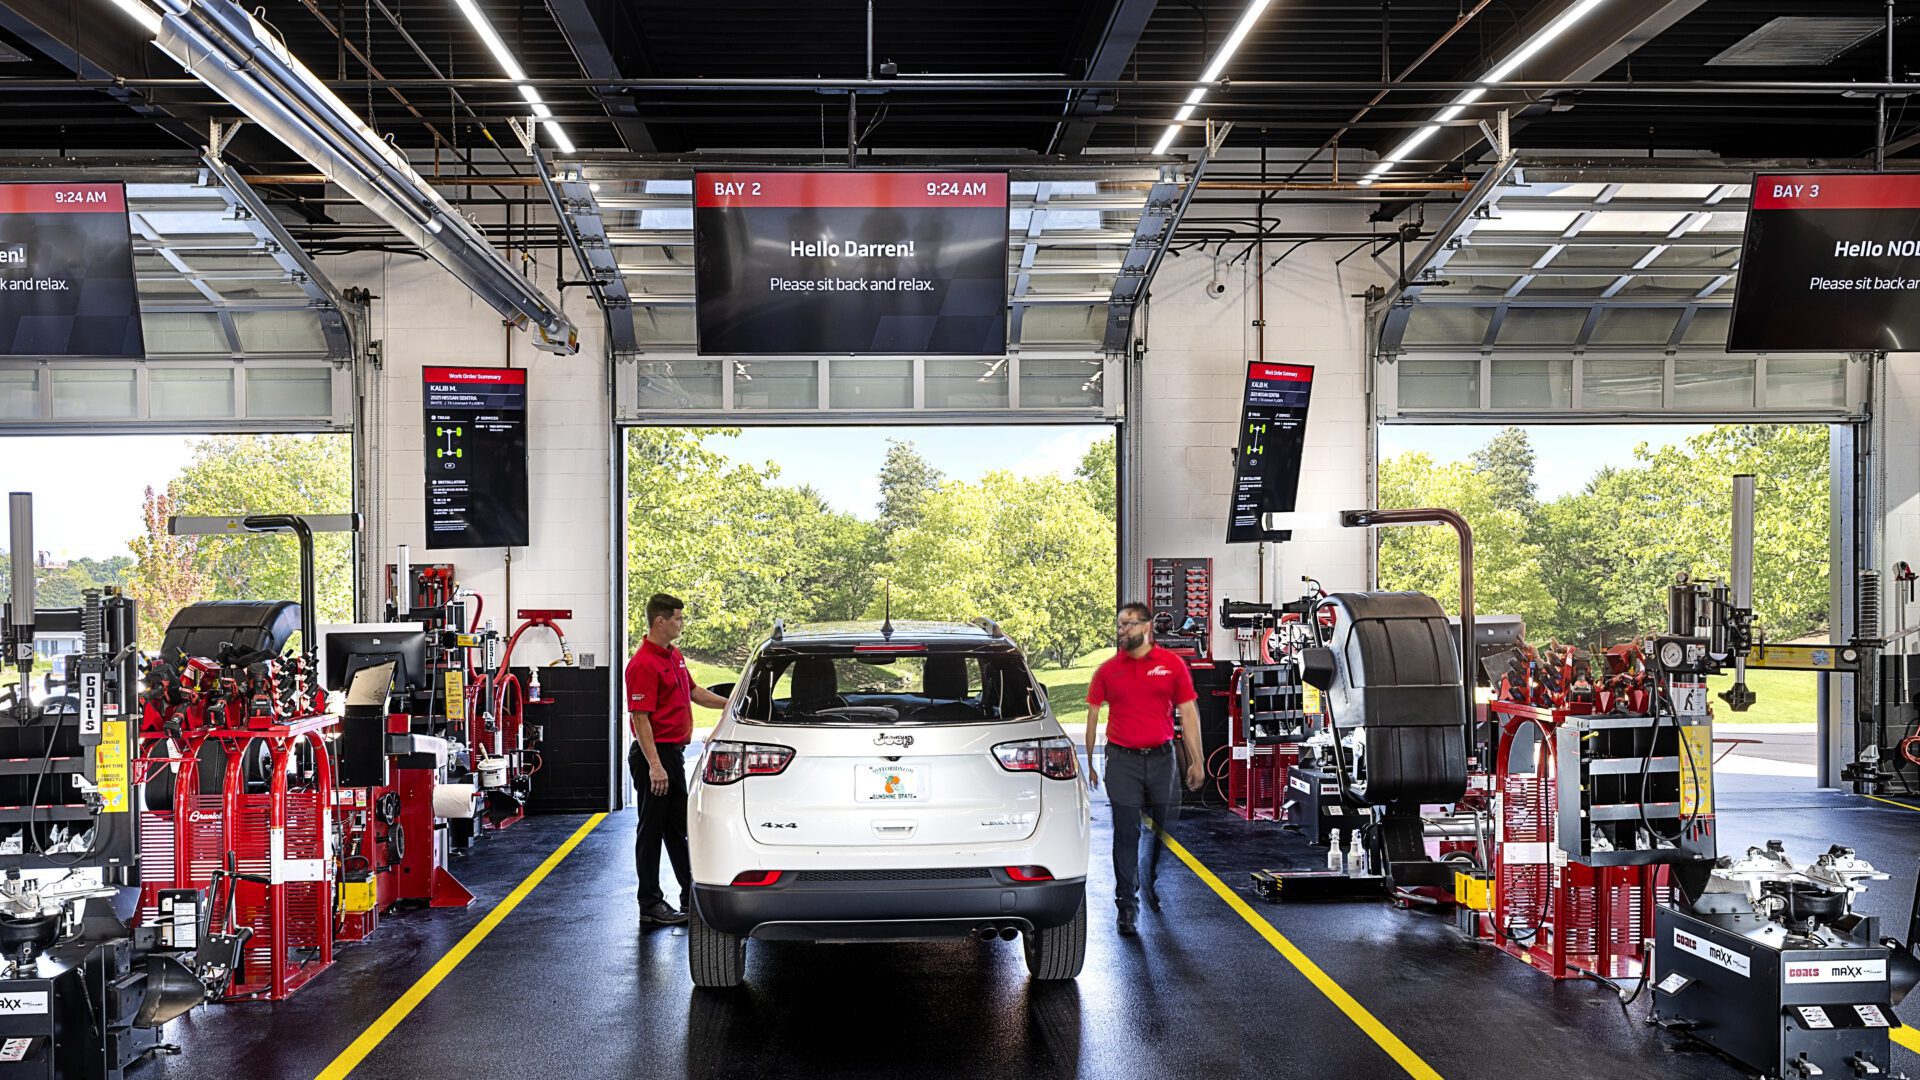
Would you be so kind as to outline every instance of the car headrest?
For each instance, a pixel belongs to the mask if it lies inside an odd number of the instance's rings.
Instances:
[[[803,657],[795,660],[790,677],[789,701],[810,701],[833,697],[838,694],[836,673],[832,660],[825,657]]]
[[[926,697],[933,699],[960,700],[968,697],[968,675],[965,658],[957,655],[932,654],[926,657],[923,674],[923,691]]]

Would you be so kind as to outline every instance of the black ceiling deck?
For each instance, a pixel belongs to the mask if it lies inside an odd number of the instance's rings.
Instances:
[[[868,153],[998,157],[1064,151],[1121,152],[1153,145],[1184,93],[1155,81],[1196,79],[1245,8],[1244,0],[975,0],[960,5],[878,0],[874,15],[874,60],[899,67],[886,92],[858,94],[856,126]],[[1337,138],[1343,148],[1385,152],[1434,115],[1448,92],[1399,89],[1348,125],[1378,95],[1371,89],[1255,87],[1259,81],[1459,81],[1483,75],[1534,22],[1566,0],[1275,0],[1225,73],[1237,83],[1212,92],[1199,116],[1235,122],[1232,146],[1316,147]],[[865,0],[478,0],[531,78],[565,80],[848,79],[867,72]],[[421,81],[499,79],[502,71],[451,0],[264,0],[263,15],[297,56],[397,145],[456,170],[464,156],[489,167],[520,156],[504,120],[527,112],[512,86],[427,86]],[[205,120],[236,115],[203,87],[140,83],[182,76],[110,3],[63,0],[0,0],[0,42],[26,59],[0,63],[0,138],[14,157],[187,154],[204,140]],[[1874,143],[1875,102],[1830,88],[1818,94],[1704,94],[1591,89],[1556,92],[1514,132],[1518,149],[1636,153],[1686,151],[1737,157],[1860,158]],[[578,82],[542,92],[584,157],[780,154],[844,161],[848,96],[833,88],[593,87]],[[1780,14],[1878,18],[1881,0],[1715,0],[1670,4],[1638,0],[1638,8],[1688,12],[1596,78],[1623,83],[1778,80],[1854,83],[1880,79],[1884,40],[1878,34],[1824,66],[1718,68],[1707,62]],[[927,89],[916,76],[1041,80],[1113,79],[1146,85],[1076,93],[1050,86]],[[255,131],[234,144],[230,156],[253,171],[298,171],[287,150]],[[1913,156],[1920,112],[1895,99],[1890,137],[1895,156]],[[1897,79],[1919,66],[1920,19],[1896,30]],[[133,80],[124,88],[59,87],[74,78]],[[1185,132],[1174,147],[1191,154],[1199,136]],[[1611,0],[1592,19],[1636,2]],[[368,87],[374,76],[410,85]]]

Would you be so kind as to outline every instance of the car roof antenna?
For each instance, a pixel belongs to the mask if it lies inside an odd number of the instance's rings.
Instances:
[[[891,620],[890,611],[890,581],[884,585],[884,606],[883,623],[881,627],[881,634],[885,640],[890,640],[894,630]]]

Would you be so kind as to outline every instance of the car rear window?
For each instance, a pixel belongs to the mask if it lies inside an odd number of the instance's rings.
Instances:
[[[1015,655],[939,652],[922,655],[852,654],[843,649],[833,654],[786,653],[759,658],[746,675],[747,689],[741,715],[766,723],[836,726],[959,725],[1026,719],[1040,714],[1041,707],[1024,664]]]

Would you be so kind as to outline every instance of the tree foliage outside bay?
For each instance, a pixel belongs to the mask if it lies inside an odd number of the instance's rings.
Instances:
[[[1664,628],[1667,586],[1682,572],[1698,580],[1725,580],[1730,572],[1731,475],[1756,475],[1755,602],[1757,619],[1776,641],[1804,635],[1827,625],[1829,605],[1830,472],[1827,429],[1821,426],[1722,425],[1669,447],[1638,446],[1631,466],[1601,469],[1581,490],[1541,503],[1533,491],[1534,456],[1522,429],[1506,428],[1466,462],[1442,465],[1421,453],[1404,453],[1381,464],[1379,494],[1381,507],[1441,506],[1459,510],[1475,530],[1476,612],[1521,615],[1535,643],[1551,639],[1596,647]],[[1379,560],[1381,587],[1429,592],[1451,611],[1458,608],[1457,551],[1451,531],[1424,527],[1381,530]]]
[[[738,429],[641,428],[629,432],[627,475],[628,636],[643,634],[644,600],[655,591],[675,595],[687,604],[688,625],[681,644],[691,655],[735,662],[768,634],[776,618],[790,625],[878,618],[963,620],[982,615],[996,619],[1034,655],[1065,663],[1098,644],[1112,615],[1115,533],[1112,513],[1101,509],[1090,480],[989,474],[974,483],[947,479],[907,440],[890,440],[884,459],[871,464],[881,493],[873,520],[833,509],[815,490],[782,485],[777,464],[739,464],[723,451]]]
[[[189,463],[161,490],[147,490],[139,533],[128,545],[134,562],[126,574],[126,590],[140,608],[139,640],[144,648],[156,651],[172,616],[185,604],[205,600],[300,600],[299,548],[295,537],[284,533],[229,537],[168,536],[167,517],[261,514],[344,514],[353,509],[351,443],[345,436],[227,435],[196,440]],[[352,540],[347,533],[315,533],[316,620],[320,623],[351,621],[353,611]]]

